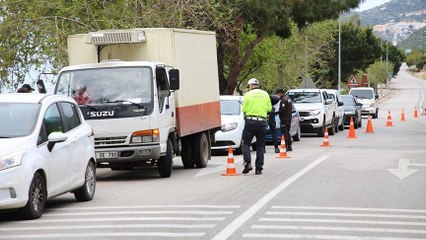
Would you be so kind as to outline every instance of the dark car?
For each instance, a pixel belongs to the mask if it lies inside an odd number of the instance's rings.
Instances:
[[[350,124],[350,118],[353,118],[354,125],[354,129],[362,126],[362,119],[361,114],[362,108],[362,104],[357,101],[354,96],[350,95],[342,95],[342,100],[344,104],[343,106],[345,113],[345,118],[344,122],[345,126],[349,126]]]
[[[294,106],[293,105],[292,113],[292,117],[290,130],[290,134],[292,137],[294,141],[300,141],[301,137],[300,120],[299,112],[298,112]],[[281,139],[280,120],[278,115],[277,114],[275,118],[276,122],[276,135],[279,142]],[[265,139],[266,142],[272,142],[272,135],[269,126],[267,128],[267,135]]]

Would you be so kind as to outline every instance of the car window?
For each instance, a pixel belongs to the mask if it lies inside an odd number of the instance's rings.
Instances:
[[[317,92],[288,92],[287,94],[291,99],[294,103],[321,103],[321,97],[319,93]]]
[[[352,89],[349,94],[357,98],[368,99],[373,99],[374,97],[373,91],[366,89],[359,90],[357,89]]]
[[[63,102],[59,104],[61,105],[64,115],[64,119],[67,127],[66,131],[72,130],[73,129],[81,124],[81,120],[80,120],[78,112],[75,105],[70,103]]]
[[[236,100],[222,100],[220,101],[221,109],[221,114],[224,115],[240,115],[241,109],[241,102]]]
[[[49,136],[50,133],[55,132],[63,132],[63,126],[61,118],[57,104],[53,104],[48,107],[48,108],[45,113],[43,120],[43,122],[45,126],[46,132],[46,136]]]
[[[354,106],[355,104],[355,103],[352,97],[344,97],[342,98],[343,100],[344,105],[350,106]]]
[[[32,132],[35,127],[39,114],[39,105],[34,103],[10,103],[4,102],[0,104],[0,138],[7,138],[27,136]]]

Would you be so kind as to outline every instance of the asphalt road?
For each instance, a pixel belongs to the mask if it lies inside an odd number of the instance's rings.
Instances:
[[[159,178],[157,170],[112,171],[108,169],[98,169],[97,190],[94,200],[87,202],[76,202],[70,193],[50,201],[41,219],[30,221],[15,220],[13,216],[3,216],[0,221],[0,239],[345,239],[426,239],[426,117],[414,118],[414,107],[423,106],[426,81],[415,78],[403,69],[390,83],[391,90],[380,101],[379,118],[372,120],[374,133],[366,133],[367,118],[363,119],[362,127],[356,130],[356,139],[348,139],[348,128],[329,138],[331,147],[321,147],[324,138],[313,136],[303,136],[301,141],[293,144],[294,151],[288,154],[288,159],[277,158],[272,146],[267,146],[266,158],[263,175],[254,175],[253,171],[244,176],[221,176],[227,169],[228,155],[214,156],[206,169],[183,169],[179,159],[175,163],[174,171],[170,179]],[[235,155],[237,173],[242,171],[242,156]],[[389,110],[392,118],[392,127],[385,127]],[[399,120],[403,108],[406,122]]]

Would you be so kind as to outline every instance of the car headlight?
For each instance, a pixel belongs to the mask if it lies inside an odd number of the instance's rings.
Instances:
[[[238,123],[236,122],[232,122],[234,123],[228,123],[224,124],[221,126],[221,130],[224,132],[230,131],[236,129],[238,127]]]
[[[21,150],[21,151],[14,152],[14,153],[3,156],[0,157],[0,171],[11,168],[21,165],[22,161],[22,157],[24,156],[25,152],[25,150]]]
[[[318,110],[314,110],[310,111],[309,115],[312,116],[316,116],[320,114],[321,110],[317,109]]]
[[[345,114],[350,115],[354,115],[355,113],[355,111],[345,111]]]

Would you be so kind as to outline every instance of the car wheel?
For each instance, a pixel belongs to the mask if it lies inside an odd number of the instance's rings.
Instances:
[[[166,178],[170,177],[172,172],[173,166],[173,147],[171,139],[169,138],[167,142],[167,144],[166,155],[159,158],[158,163],[158,167],[160,176],[164,178]]]
[[[88,201],[92,200],[95,194],[96,186],[96,169],[92,161],[89,161],[88,165],[85,172],[85,181],[82,187],[74,191],[74,195],[77,201]]]
[[[333,116],[331,123],[331,128],[330,126],[328,130],[330,135],[334,135],[335,133],[335,122],[336,122],[334,117]]]
[[[300,125],[299,125],[296,133],[293,137],[293,140],[296,141],[300,141],[301,137],[301,132]]]
[[[181,141],[182,143],[181,158],[183,166],[187,169],[192,168],[194,168],[194,163],[192,159],[192,153],[193,151],[191,142],[191,138],[187,137],[184,138],[183,137]]]
[[[239,147],[235,149],[235,154],[237,155],[241,155],[243,150],[242,151],[243,147],[243,140],[242,142],[241,140],[240,145]]]
[[[317,135],[320,137],[324,137],[325,133],[325,118],[323,121],[323,125],[322,126],[318,131]]]
[[[47,194],[45,182],[41,174],[36,172],[30,185],[29,192],[29,196],[27,204],[19,212],[20,216],[24,219],[35,219],[40,218],[44,211]]]
[[[338,133],[339,131],[339,122],[340,118],[336,118],[335,127],[335,133]]]
[[[343,116],[341,125],[339,126],[339,130],[342,131],[344,130],[345,123],[344,125],[345,120],[345,116]]]
[[[205,133],[200,133],[195,137],[193,153],[193,160],[197,168],[205,168],[207,165],[209,158],[209,141]]]

